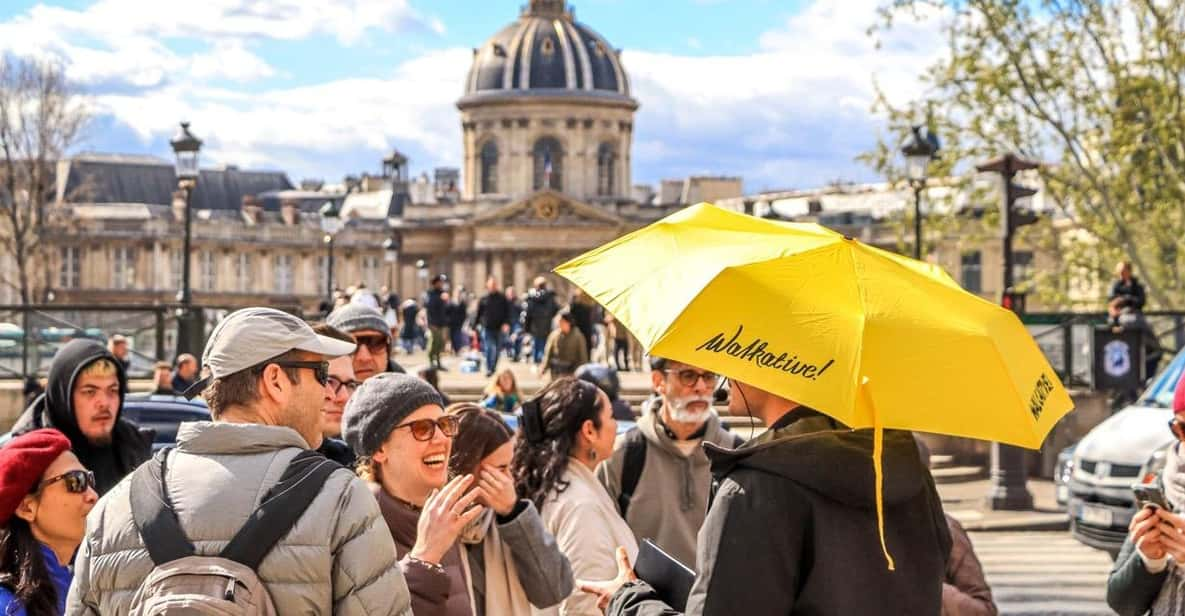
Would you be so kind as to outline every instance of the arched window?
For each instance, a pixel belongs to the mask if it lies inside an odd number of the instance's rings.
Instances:
[[[533,185],[535,190],[547,188],[555,190],[562,190],[562,170],[563,154],[560,144],[554,137],[544,137],[536,141],[533,149],[534,163],[534,180]]]
[[[498,151],[496,143],[492,140],[486,142],[482,147],[480,153],[480,193],[485,194],[498,192],[497,172],[498,156]]]
[[[610,196],[615,195],[616,154],[613,146],[608,143],[603,143],[598,147],[597,160],[597,196]]]

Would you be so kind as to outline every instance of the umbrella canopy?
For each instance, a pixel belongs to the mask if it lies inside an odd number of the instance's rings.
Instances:
[[[1038,448],[1053,425],[1072,408],[1072,402],[1039,348],[1014,313],[963,290],[940,268],[878,249],[817,225],[763,220],[700,203],[562,264],[554,271],[583,289],[622,322],[652,354],[707,369],[819,410],[854,428],[883,427],[932,432]]]

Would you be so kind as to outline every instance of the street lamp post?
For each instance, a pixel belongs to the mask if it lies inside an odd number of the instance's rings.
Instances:
[[[327,246],[327,279],[326,294],[327,300],[332,306],[333,298],[333,282],[334,260],[333,251],[335,234],[342,228],[342,222],[340,215],[340,210],[333,201],[327,201],[319,211],[321,227],[325,234],[324,241]]]
[[[191,251],[192,229],[191,200],[200,174],[199,167],[199,157],[202,141],[194,136],[189,130],[190,122],[181,122],[179,131],[170,142],[176,158],[175,169],[179,188],[183,191],[185,203],[184,216],[182,287],[177,295],[181,305],[178,326],[177,354],[188,353],[195,354],[200,352],[201,341],[196,339],[199,333],[196,328],[192,300],[190,270],[191,272]]]
[[[415,264],[417,269],[417,277],[420,282],[421,290],[426,290],[429,271],[426,261],[423,259],[418,259]]]
[[[914,233],[915,237],[914,258],[918,260],[922,259],[922,249],[923,239],[922,235],[921,196],[926,185],[929,163],[935,158],[940,146],[937,137],[925,127],[918,125],[911,127],[911,135],[900,149],[906,160],[908,177],[914,192]]]
[[[394,235],[383,242],[384,256],[384,260],[388,265],[387,285],[389,292],[394,292],[393,277],[393,272],[398,261],[399,251],[401,248],[401,239],[398,235]]]

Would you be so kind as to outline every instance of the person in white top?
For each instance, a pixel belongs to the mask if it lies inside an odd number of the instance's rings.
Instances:
[[[574,575],[577,579],[610,579],[617,573],[617,547],[622,546],[632,560],[637,556],[637,545],[633,533],[618,513],[616,505],[594,474],[597,464],[612,455],[616,434],[616,422],[612,417],[611,404],[606,394],[590,383],[566,377],[553,381],[536,396],[524,403],[511,468],[519,495],[532,501],[541,512],[545,527],[555,538],[560,549],[571,563]],[[578,592],[554,608],[533,613],[569,616],[601,616],[596,597]]]

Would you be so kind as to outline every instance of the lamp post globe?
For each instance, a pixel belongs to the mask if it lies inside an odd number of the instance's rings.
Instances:
[[[176,157],[175,170],[179,189],[183,192],[185,202],[182,258],[182,287],[179,291],[178,330],[177,354],[187,353],[194,354],[198,353],[204,344],[202,340],[204,325],[197,322],[196,314],[192,309],[191,272],[192,215],[192,199],[200,174],[200,153],[202,142],[190,130],[190,122],[182,121],[178,131],[170,143]]]
[[[334,201],[327,201],[319,210],[321,228],[325,234],[324,241],[327,247],[326,297],[331,306],[333,299],[333,283],[334,261],[333,251],[335,234],[342,228],[343,223],[340,216],[340,209]]]
[[[923,243],[921,213],[921,195],[927,182],[929,164],[935,158],[940,146],[937,136],[924,126],[915,125],[911,127],[911,134],[902,145],[901,151],[906,161],[907,175],[914,192],[914,223],[915,229],[914,258],[920,260],[922,256],[922,247]]]

